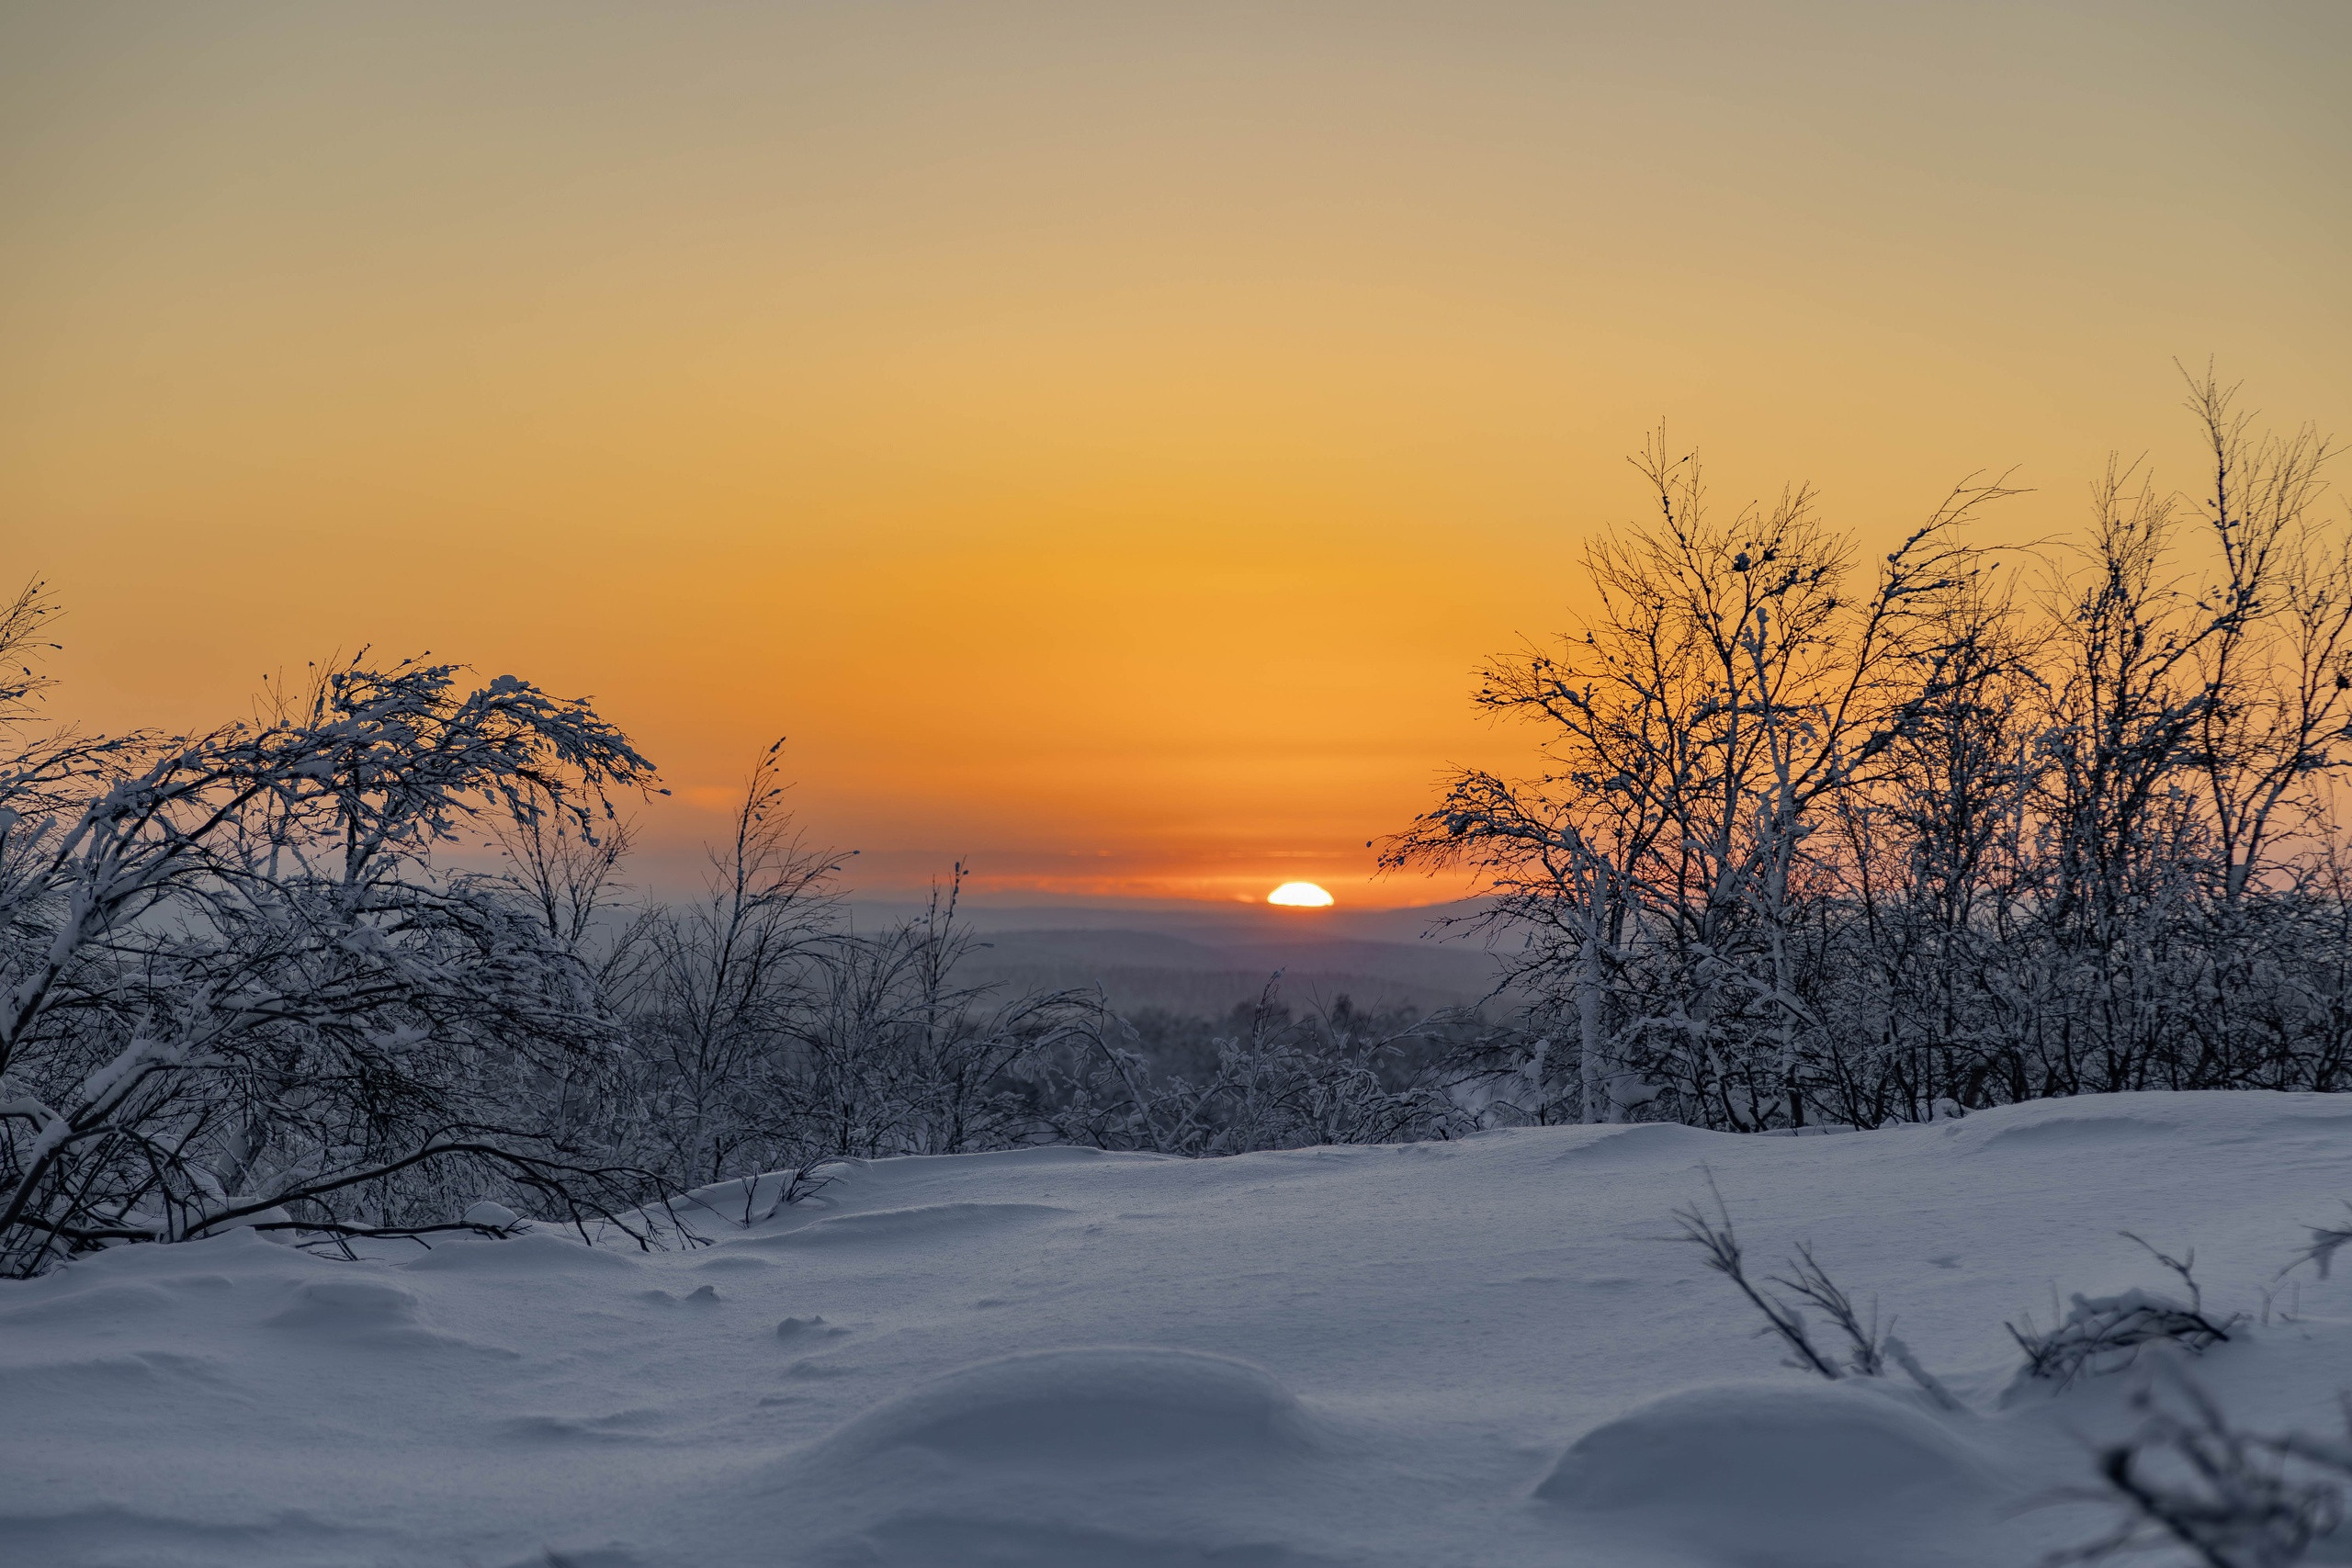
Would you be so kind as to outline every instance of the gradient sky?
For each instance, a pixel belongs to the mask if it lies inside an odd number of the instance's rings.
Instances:
[[[2280,420],[2352,429],[2352,6],[2231,5],[6,5],[0,35],[0,565],[48,577],[70,606],[58,708],[103,725],[207,722],[243,712],[259,674],[342,649],[424,649],[597,699],[660,762],[678,795],[645,814],[654,868],[680,865],[767,739],[787,734],[801,817],[877,890],[915,885],[963,854],[989,893],[1237,897],[1310,876],[1351,902],[1414,903],[1452,890],[1368,878],[1367,839],[1404,825],[1448,764],[1511,765],[1527,743],[1473,716],[1470,670],[1577,603],[1577,540],[1642,504],[1624,456],[1662,419],[1707,452],[1724,501],[1813,479],[1831,517],[1877,540],[1914,519],[1964,471],[2013,465],[2034,491],[1998,525],[2022,537],[2072,525],[2106,451],[2152,452],[2165,479],[2194,481],[2172,359],[2211,356]]]

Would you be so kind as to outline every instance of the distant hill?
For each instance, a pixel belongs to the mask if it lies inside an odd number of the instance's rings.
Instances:
[[[1495,962],[1475,937],[1440,940],[1422,936],[1444,919],[1476,912],[1476,905],[1434,906],[1403,910],[1290,910],[1262,905],[1193,906],[968,906],[960,913],[988,945],[971,955],[963,973],[972,980],[1026,989],[1100,986],[1114,1007],[1130,1010],[1152,1006],[1195,1016],[1222,1016],[1237,1003],[1255,1000],[1278,969],[1283,998],[1297,1008],[1329,1004],[1343,994],[1363,1006],[1413,1006],[1424,1011],[1477,1003],[1491,988]],[[862,928],[921,912],[918,905],[858,903],[852,915]]]
[[[959,908],[959,919],[976,931],[1129,931],[1171,934],[1214,944],[1266,939],[1358,940],[1420,945],[1425,936],[1440,936],[1444,922],[1474,917],[1487,906],[1482,899],[1392,908],[1293,908],[1238,899],[1231,902],[1113,900],[1025,903],[968,899]],[[861,926],[920,914],[923,907],[919,901],[853,898],[847,908]],[[1457,937],[1442,945],[1476,946]]]

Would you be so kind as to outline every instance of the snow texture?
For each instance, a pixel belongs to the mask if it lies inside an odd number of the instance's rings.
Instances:
[[[2052,1495],[2092,1479],[2086,1444],[2128,1426],[2128,1375],[2011,1388],[2019,1356],[2003,1320],[2169,1282],[2124,1229],[2197,1259],[2210,1310],[2256,1315],[2198,1361],[2199,1377],[2245,1424],[2333,1432],[2335,1392],[2352,1385],[2352,1281],[2304,1275],[2291,1320],[2261,1321],[2261,1290],[2352,1191],[2352,1100],[2245,1092],[2043,1101],[1921,1126],[1813,1138],[1744,1138],[1662,1126],[1524,1129],[1437,1145],[1309,1149],[1203,1161],[1058,1149],[855,1165],[811,1201],[750,1225],[710,1221],[714,1247],[666,1255],[582,1245],[545,1225],[505,1238],[459,1233],[338,1262],[246,1229],[185,1245],[122,1247],[0,1291],[0,1559],[29,1568],[237,1565],[926,1568],[979,1565],[1296,1568],[1311,1565],[1826,1568],[2019,1563],[2100,1533],[2106,1511]],[[1844,1287],[1900,1318],[1903,1340],[1965,1408],[1947,1412],[1906,1379],[1826,1382],[1779,1367],[1748,1307],[1673,1235],[1670,1211],[1702,1196],[1711,1168],[1759,1266],[1808,1239]],[[740,1182],[705,1194],[716,1213],[746,1213]]]

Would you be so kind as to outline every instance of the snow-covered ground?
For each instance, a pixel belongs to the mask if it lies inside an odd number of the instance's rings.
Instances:
[[[2019,1357],[2001,1325],[2067,1293],[2170,1283],[2120,1229],[2196,1257],[2211,1308],[2261,1313],[2261,1288],[2352,1190],[2352,1099],[2218,1093],[2047,1101],[1921,1128],[1802,1138],[1741,1138],[1660,1125],[1498,1133],[1448,1145],[1318,1149],[1198,1162],[1063,1149],[856,1167],[815,1201],[691,1252],[643,1255],[539,1233],[335,1263],[246,1234],[187,1246],[125,1247],[0,1292],[0,1559],[15,1564],[1023,1564],[1279,1568],[1288,1565],[2022,1565],[2099,1529],[2103,1509],[2030,1504],[2090,1479],[2085,1440],[2122,1425],[2129,1374],[2004,1396]],[[1750,1309],[1674,1233],[1669,1211],[1702,1196],[1710,1166],[1759,1266],[1807,1238],[1839,1282],[1899,1316],[1901,1337],[1972,1408],[1939,1414],[1905,1383],[1828,1382],[1781,1368]],[[2334,1430],[2335,1391],[2352,1385],[2352,1281],[2303,1276],[2291,1318],[2251,1326],[2205,1357],[2199,1373],[2236,1415],[2260,1426]]]

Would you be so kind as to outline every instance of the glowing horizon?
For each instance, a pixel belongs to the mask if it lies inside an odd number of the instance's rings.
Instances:
[[[811,839],[848,851],[857,890],[918,889],[962,858],[980,896],[1260,900],[1269,883],[1312,877],[1351,910],[1455,897],[1458,884],[1377,877],[1368,841],[1404,827],[1450,765],[1532,770],[1525,735],[1486,728],[1467,701],[1479,660],[1566,624],[1580,537],[1644,504],[1623,458],[1658,423],[1707,450],[1724,506],[1807,478],[1869,549],[1904,531],[1963,472],[2021,465],[2005,537],[2065,533],[2110,448],[2193,481],[2171,359],[2212,355],[2278,422],[2352,431],[2352,310],[2336,280],[2352,239],[2352,130],[2330,69],[2352,49],[2352,13],[1593,3],[1338,13],[1296,6],[641,9],[561,6],[293,8],[232,1],[206,8],[24,7],[1,17],[0,544],[67,604],[56,712],[104,728],[207,725],[244,714],[260,674],[347,649],[434,653],[596,700],[662,767],[673,795],[639,805],[648,879],[687,880],[754,758],[780,733]]]

